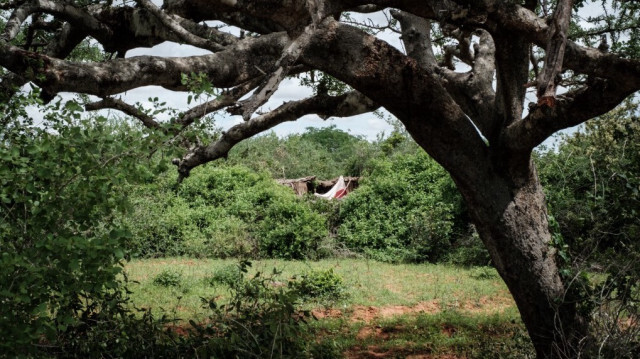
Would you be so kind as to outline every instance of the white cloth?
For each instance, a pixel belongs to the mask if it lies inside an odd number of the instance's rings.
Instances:
[[[339,199],[343,197],[347,194],[347,186],[345,183],[343,176],[340,176],[338,180],[334,186],[326,193],[325,194],[321,194],[315,193],[316,196],[321,197],[327,199]]]

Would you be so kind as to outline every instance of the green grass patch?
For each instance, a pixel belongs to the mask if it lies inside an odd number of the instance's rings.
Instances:
[[[179,258],[133,260],[126,265],[134,305],[151,309],[156,316],[165,315],[178,320],[176,326],[191,327],[187,322],[206,323],[212,312],[203,306],[202,298],[213,299],[219,304],[224,304],[231,295],[231,287],[260,273],[271,275],[276,267],[281,272],[271,279],[274,288],[285,286],[301,286],[301,280],[307,281],[302,288],[312,293],[301,307],[311,311],[318,320],[311,320],[304,341],[323,357],[374,358],[428,357],[433,358],[515,358],[532,357],[533,350],[512,298],[494,269],[486,267],[467,269],[445,265],[421,264],[391,264],[359,259],[322,260],[314,262],[302,261],[268,260],[254,261],[246,274],[239,272],[238,261]],[[166,274],[180,273],[180,278],[176,286],[157,285],[157,278],[172,277]],[[322,291],[335,289],[342,295],[323,301]]]
[[[311,272],[331,271],[341,278],[346,293],[339,300],[321,304],[347,313],[360,306],[370,307],[404,306],[412,308],[428,305],[427,311],[444,310],[460,310],[473,313],[498,310],[512,307],[513,303],[505,285],[497,275],[490,275],[496,271],[489,268],[482,269],[482,275],[478,275],[478,269],[466,269],[452,266],[428,264],[403,264],[397,265],[359,259],[305,261],[266,260],[254,261],[247,276],[253,276],[256,272],[271,273],[275,267],[283,272],[274,281],[274,286],[285,285],[293,278]],[[131,281],[132,299],[136,307],[151,308],[155,314],[170,313],[183,320],[197,320],[206,318],[207,310],[203,308],[201,298],[216,298],[223,301],[228,295],[228,286],[223,283],[234,279],[233,267],[237,264],[237,260],[224,260],[176,258],[132,260],[126,266],[127,275]],[[167,270],[181,273],[181,278],[177,286],[161,286],[154,284],[154,279]],[[305,307],[310,310],[319,305],[315,302],[309,302]]]

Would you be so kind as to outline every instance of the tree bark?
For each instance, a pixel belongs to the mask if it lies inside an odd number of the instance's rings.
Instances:
[[[584,320],[577,313],[575,303],[566,302],[567,289],[561,277],[556,260],[555,249],[550,245],[551,237],[549,229],[545,197],[533,164],[529,160],[529,171],[526,177],[513,182],[513,176],[502,173],[502,169],[495,171],[478,171],[475,184],[456,182],[466,201],[470,210],[470,215],[482,240],[490,253],[496,268],[508,287],[513,296],[532,341],[538,358],[578,358],[580,340],[584,338]]]

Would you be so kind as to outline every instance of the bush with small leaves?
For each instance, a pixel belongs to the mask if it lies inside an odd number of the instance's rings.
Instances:
[[[453,187],[452,181],[440,166],[421,150],[415,150],[413,153],[378,159],[372,163],[372,171],[358,190],[343,199],[339,212],[341,224],[338,230],[338,239],[351,249],[366,254],[373,259],[391,262],[434,262],[442,260],[451,246],[455,212],[454,200],[449,197],[449,193]]]
[[[333,268],[328,270],[318,270],[310,271],[300,276],[300,278],[290,282],[289,287],[300,294],[303,298],[321,301],[334,301],[344,299],[347,295],[347,289],[343,282],[342,277],[333,272]]]
[[[182,281],[182,273],[174,270],[166,269],[154,277],[153,282],[156,285],[166,287],[176,287],[181,285]]]
[[[187,256],[225,258],[229,257],[256,258],[261,256],[300,259],[317,257],[318,244],[329,235],[323,217],[311,209],[308,203],[295,196],[291,190],[278,184],[265,173],[258,173],[241,166],[227,166],[222,164],[217,166],[207,166],[194,170],[191,176],[175,189],[176,179],[174,174],[168,174],[159,180],[159,184],[151,184],[138,188],[132,195],[132,200],[136,205],[136,214],[122,219],[133,232],[135,240],[130,243],[130,249],[139,256],[147,257],[162,256]]]
[[[281,272],[274,270],[271,274],[265,275],[259,272],[247,279],[248,268],[252,263],[243,260],[238,267],[243,276],[242,280],[230,288],[231,297],[227,304],[220,305],[213,299],[202,301],[212,312],[206,324],[200,324],[190,321],[193,331],[190,344],[195,348],[198,357],[230,358],[310,358],[315,347],[307,322],[311,313],[300,309],[301,299],[297,292],[286,287],[275,288],[271,284]]]
[[[219,269],[206,279],[209,285],[213,286],[220,285],[224,285],[230,287],[237,285],[242,282],[244,278],[243,273],[241,269],[238,265],[228,265]]]
[[[122,244],[130,239],[131,233],[114,219],[130,210],[126,190],[133,183],[144,180],[151,171],[139,160],[144,147],[153,138],[134,126],[113,123],[102,117],[81,120],[82,105],[75,101],[52,101],[43,121],[35,123],[24,108],[40,101],[37,91],[32,93],[20,93],[7,101],[0,101],[0,230],[0,344],[0,353],[9,357],[41,357],[71,347],[80,356],[88,351],[90,346],[100,342],[108,347],[120,340],[122,345],[140,345],[134,338],[138,323],[130,314],[125,282],[121,279],[124,254]],[[76,333],[85,342],[75,342],[75,336],[68,333]],[[111,328],[119,328],[118,335],[112,333]],[[121,347],[119,353],[133,348]],[[143,333],[153,338],[154,333]]]

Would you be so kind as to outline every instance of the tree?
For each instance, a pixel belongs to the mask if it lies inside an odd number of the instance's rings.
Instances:
[[[556,131],[582,123],[610,110],[640,89],[640,62],[638,58],[637,2],[614,1],[605,4],[609,15],[588,19],[595,25],[584,31],[572,16],[572,9],[583,5],[583,1],[557,0],[552,12],[547,2],[499,0],[366,0],[165,0],[161,9],[149,0],[116,2],[109,0],[6,0],[0,6],[8,16],[0,40],[0,65],[8,70],[0,85],[7,97],[28,80],[41,87],[44,102],[63,90],[102,97],[100,101],[86,104],[87,110],[114,108],[138,118],[146,126],[175,136],[202,116],[224,108],[245,120],[205,143],[193,140],[184,156],[175,160],[181,178],[186,178],[194,167],[224,157],[236,143],[281,123],[314,113],[324,117],[346,117],[383,107],[400,120],[417,143],[449,172],[469,208],[471,217],[498,270],[513,295],[539,358],[576,357],[583,337],[586,318],[579,314],[574,303],[564,300],[568,285],[562,278],[552,249],[545,200],[531,155],[533,149]],[[176,91],[211,89],[194,83],[224,89],[213,99],[178,115],[167,125],[113,95],[144,85],[156,85]],[[256,110],[270,98],[285,77],[318,71],[325,75],[312,97],[283,104],[270,112],[255,114]],[[391,8],[389,28],[398,23],[406,53],[400,51],[351,21],[339,21],[344,13],[367,13]],[[123,58],[128,49],[157,44],[166,41],[185,43],[212,51],[211,55],[163,58],[147,56]],[[89,36],[109,54],[103,61],[71,61],[66,58]],[[205,20],[217,20],[241,29],[239,36],[206,25]],[[525,109],[527,88],[535,88],[538,100]],[[328,88],[334,79],[348,85],[341,94]],[[556,96],[559,86],[568,86],[567,92]],[[602,36],[601,45],[593,49],[594,40]],[[468,70],[455,69],[463,62]],[[240,98],[256,89],[246,100]]]

